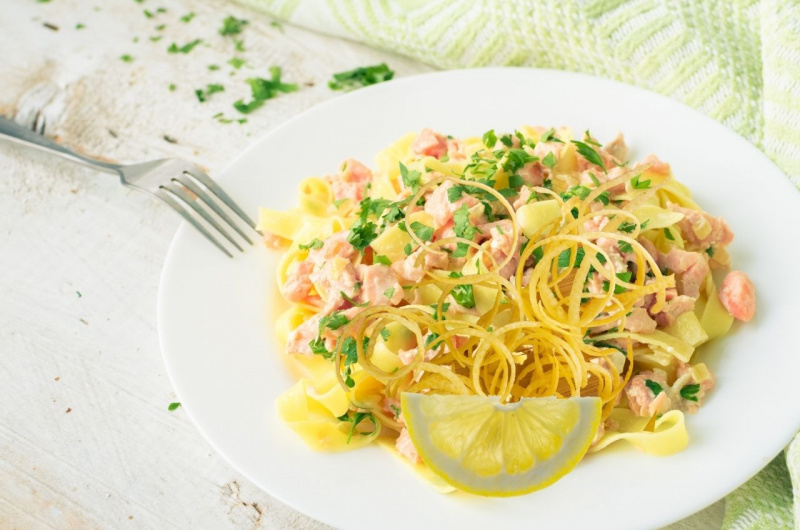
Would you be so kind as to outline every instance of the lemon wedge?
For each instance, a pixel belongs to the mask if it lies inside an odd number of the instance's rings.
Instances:
[[[421,458],[433,471],[454,487],[470,493],[486,496],[511,496],[524,494],[550,485],[574,468],[587,451],[597,431],[601,416],[601,402],[599,398],[530,398],[511,404],[500,404],[498,397],[441,395],[428,395],[404,393],[402,397],[402,411],[411,439]]]

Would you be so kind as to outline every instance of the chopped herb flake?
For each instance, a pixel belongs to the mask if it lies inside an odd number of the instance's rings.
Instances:
[[[658,383],[649,379],[646,379],[645,382],[646,386],[653,392],[654,396],[658,396],[663,390],[663,386]]]
[[[700,391],[700,384],[689,384],[680,389],[680,393],[681,397],[689,401],[698,402],[698,398],[696,394]]]
[[[575,140],[572,140],[572,143],[575,144],[579,154],[591,163],[596,165],[600,167],[604,172],[608,172],[602,159],[595,149],[583,142]]]
[[[227,36],[232,35],[236,35],[242,32],[244,26],[248,24],[248,20],[238,19],[232,16],[227,16],[223,21],[223,25],[219,32],[220,35]]]
[[[348,91],[390,80],[394,77],[394,72],[384,63],[376,65],[356,68],[352,70],[336,73],[328,83],[330,90],[341,90]]]

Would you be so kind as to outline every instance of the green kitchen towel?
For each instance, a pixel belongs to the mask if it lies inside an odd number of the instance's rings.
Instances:
[[[800,3],[796,0],[368,0],[238,0],[297,25],[401,53],[442,68],[513,65],[578,71],[619,80],[665,94],[696,108],[727,125],[762,149],[795,183],[800,186]]]
[[[705,113],[738,132],[765,152],[795,183],[800,186],[800,0],[327,0],[238,0],[297,25],[400,53],[442,68],[475,67],[491,65],[524,66],[578,71],[626,82],[673,97]],[[800,529],[800,435],[760,473],[726,499],[725,529]],[[727,152],[718,156],[736,156]]]

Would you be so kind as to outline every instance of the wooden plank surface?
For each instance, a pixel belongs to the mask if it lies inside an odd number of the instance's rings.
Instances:
[[[0,143],[0,524],[0,528],[327,528],[269,497],[236,472],[214,452],[181,411],[169,412],[167,407],[175,398],[162,364],[156,330],[156,297],[161,266],[179,217],[149,197],[121,187],[115,179]],[[0,112],[30,126],[37,125],[67,144],[120,161],[139,161],[174,155],[196,161],[214,174],[262,133],[320,101],[336,96],[325,84],[333,72],[385,61],[401,76],[430,70],[428,66],[350,42],[271,24],[271,19],[222,0],[116,0],[107,2],[79,0],[9,0],[0,13]],[[300,91],[271,100],[244,123],[222,124],[212,116],[239,117],[231,103],[250,94],[244,79],[252,75],[266,77],[270,66],[282,66],[285,80],[301,84]],[[718,528],[723,506],[720,502],[696,518],[674,528]],[[217,34],[224,17],[230,14],[250,21],[238,37]],[[200,104],[193,91],[214,82],[226,89]],[[171,42],[183,45],[196,39],[204,40],[189,53],[166,53]],[[240,71],[226,63],[235,56],[248,63]],[[244,41],[244,52],[235,50],[237,38]],[[180,17],[195,13],[187,23]]]

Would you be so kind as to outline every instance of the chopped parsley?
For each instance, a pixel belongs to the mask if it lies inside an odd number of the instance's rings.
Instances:
[[[225,36],[236,35],[242,32],[244,26],[248,24],[248,21],[231,16],[227,16],[223,21],[223,25],[219,31],[219,34]]]
[[[394,296],[395,292],[395,288],[393,287],[386,289],[383,294],[387,299],[391,299]]]
[[[324,340],[319,336],[313,340],[309,342],[309,347],[313,354],[320,355],[326,360],[331,358],[333,354],[326,348]]]
[[[322,318],[319,323],[319,327],[320,333],[326,328],[333,330],[335,330],[347,324],[350,320],[340,311],[335,311],[330,314]]]
[[[510,174],[514,173],[530,162],[534,162],[538,160],[538,157],[530,154],[523,149],[510,149],[506,154],[505,161],[502,165],[503,170]]]
[[[173,411],[180,407],[182,403],[178,402],[174,402],[169,404],[168,409],[169,411]]]
[[[618,230],[622,232],[628,233],[632,233],[636,227],[635,223],[629,221],[625,221],[619,225]]]
[[[75,25],[75,29],[78,30],[84,29],[86,26],[82,23],[78,23]]]
[[[190,22],[195,16],[195,12],[190,12],[180,17],[180,20],[185,23],[186,23]]]
[[[216,71],[220,69],[220,66],[215,64],[212,64],[207,66],[210,71]]]
[[[423,241],[431,241],[434,233],[434,229],[417,221],[411,222],[410,228],[417,236],[417,237]]]
[[[133,57],[132,56],[128,54],[125,54],[120,57],[120,59],[124,62],[128,62],[128,63],[133,61]]]
[[[380,334],[381,336],[384,341],[388,340],[391,335],[391,331],[387,328],[385,327],[380,330]]]
[[[454,203],[461,198],[464,191],[464,186],[458,184],[454,185],[447,190],[448,200],[450,203]]]
[[[624,253],[630,253],[634,250],[631,244],[625,241],[619,241],[619,242],[618,246],[620,251]]]
[[[246,82],[250,85],[252,97],[252,101],[248,103],[244,103],[241,99],[234,103],[234,108],[244,114],[248,114],[261,107],[266,100],[274,98],[280,93],[287,93],[296,91],[299,87],[295,84],[282,83],[281,78],[282,72],[280,67],[270,66],[271,79],[255,78],[248,78]]]
[[[376,65],[356,68],[352,70],[336,73],[328,83],[330,90],[341,90],[348,91],[390,80],[394,77],[394,72],[384,63]]]
[[[619,280],[629,283],[633,274],[629,271],[627,272],[617,273],[616,276]],[[626,288],[620,285],[615,285],[614,294],[620,294],[625,292]],[[610,285],[609,281],[603,281],[602,287],[605,292],[608,292]]]
[[[399,417],[402,412],[400,408],[393,404],[391,404],[390,407],[394,413],[394,417],[397,418]]]
[[[413,250],[411,243],[407,243],[404,247],[404,249],[403,249],[406,256],[410,256],[412,254]]]
[[[587,129],[584,134],[584,142],[598,147],[602,147],[602,145],[593,138],[589,130]]]
[[[595,149],[590,146],[586,143],[572,139],[572,143],[575,144],[579,154],[591,163],[598,166],[605,172],[608,172],[602,159]]]
[[[284,31],[283,25],[282,25],[280,21],[276,20],[272,20],[269,25],[278,29],[282,32]]]
[[[469,284],[462,284],[454,287],[451,294],[456,303],[461,306],[469,309],[475,307],[475,302],[473,289],[473,285]],[[462,278],[464,274],[454,271],[448,275],[452,278]]]
[[[497,142],[497,138],[494,130],[493,129],[484,133],[482,137],[482,142],[490,149],[494,148]]]
[[[469,240],[473,239],[477,231],[476,227],[472,226],[469,219],[469,210],[464,203],[454,213],[453,217],[454,223],[454,232],[457,237]],[[458,242],[455,250],[451,256],[457,258],[466,256],[469,246],[466,242]]]
[[[542,142],[553,142],[564,143],[562,140],[555,136],[555,132],[556,132],[554,128],[551,128],[541,135],[539,141]]]
[[[370,432],[363,432],[358,434],[365,435],[370,435],[375,434],[379,427],[377,421],[372,413],[356,412],[351,416],[346,414],[338,418],[336,418],[344,423],[348,423],[351,425],[347,440],[348,445],[352,437],[357,431],[357,427],[362,421],[367,420],[373,424],[373,430]]]
[[[358,362],[357,341],[352,337],[346,337],[342,343],[341,348],[341,352],[345,360],[345,370],[344,374],[345,380],[345,384],[350,388],[355,387],[355,382],[351,376],[351,365]],[[369,340],[368,337],[363,337],[362,347],[366,351]]]
[[[373,264],[380,264],[388,266],[391,266],[392,264],[391,260],[386,256],[384,255],[374,255],[373,258]]]
[[[345,300],[355,307],[365,307],[369,305],[369,302],[365,302],[360,304],[355,301],[355,300],[342,291],[340,291],[340,294],[344,300]],[[359,288],[358,283],[355,289],[357,290]]]
[[[409,171],[407,167],[400,161],[399,166],[401,178],[403,183],[406,187],[411,189],[414,194],[419,190],[421,183],[421,172],[414,170]]]
[[[307,250],[311,249],[316,250],[321,249],[323,245],[323,242],[317,238],[313,238],[312,241],[307,244],[299,244],[298,247],[301,250]]]
[[[362,251],[378,236],[377,230],[377,226],[374,222],[366,222],[363,218],[356,221],[356,223],[352,226],[347,239],[350,244],[354,246],[357,250]]]
[[[650,188],[651,180],[647,180],[641,181],[640,179],[641,175],[637,175],[630,180],[631,184],[634,189],[646,189]]]
[[[518,188],[522,187],[525,183],[522,177],[518,175],[510,175],[508,181],[509,179],[509,188]]]
[[[442,314],[441,319],[438,310],[438,304],[433,304],[430,306],[434,309],[433,318],[433,319],[438,321],[441,320],[445,320],[444,316]],[[443,302],[441,309],[442,313],[446,313],[451,305],[447,302],[445,302],[444,304]]]
[[[646,379],[645,382],[646,386],[653,392],[654,396],[658,396],[662,391],[663,393],[663,387],[657,382],[653,381],[649,379]]]
[[[549,152],[542,160],[542,164],[552,169],[556,166],[557,162],[556,158],[552,152]]]
[[[680,393],[681,397],[689,401],[698,402],[698,398],[696,395],[700,389],[700,384],[691,384],[685,386],[681,388]]]
[[[233,57],[233,58],[228,61],[227,61],[233,68],[238,69],[239,69],[246,64],[246,60],[242,58],[237,57]]]
[[[704,251],[706,252],[708,256],[713,258],[714,254],[714,250],[712,246],[710,246]]]
[[[208,84],[205,90],[201,89],[196,89],[195,92],[197,98],[200,103],[205,102],[210,95],[215,93],[224,91],[224,86],[217,84]]]
[[[198,45],[202,42],[202,39],[196,39],[182,46],[179,46],[174,42],[168,47],[167,52],[172,54],[179,53],[187,54],[190,52]]]
[[[175,91],[176,87],[177,86],[173,83],[170,83],[168,86],[169,91]]]
[[[560,253],[558,259],[558,266],[561,268],[565,268],[569,267],[572,258],[572,254],[571,249],[566,249]],[[572,268],[579,268],[585,255],[585,251],[582,247],[578,247],[575,256],[575,260]]]
[[[671,232],[671,229],[665,227],[664,232],[666,239],[673,241],[675,240],[675,239]]]

